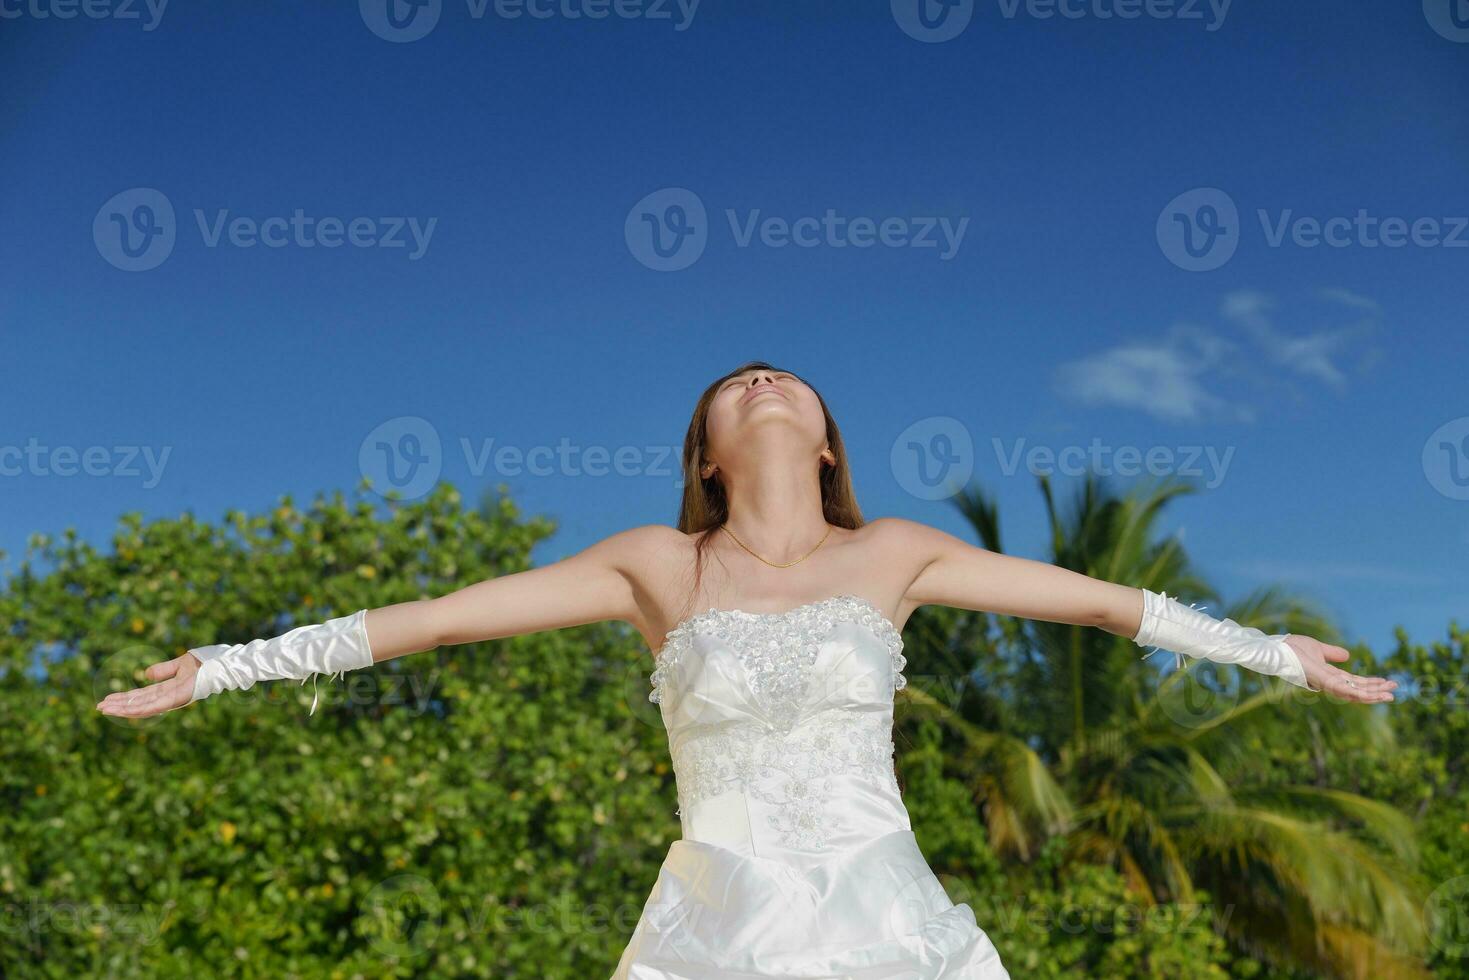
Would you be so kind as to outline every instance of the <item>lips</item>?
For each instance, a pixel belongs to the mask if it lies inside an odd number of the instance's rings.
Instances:
[[[748,401],[753,399],[763,393],[773,393],[785,397],[784,393],[776,386],[768,384],[763,384],[751,389],[744,397],[741,401]]]

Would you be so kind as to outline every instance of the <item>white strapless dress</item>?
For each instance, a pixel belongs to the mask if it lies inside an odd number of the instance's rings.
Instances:
[[[655,664],[650,699],[660,704],[676,778],[683,838],[673,842],[612,980],[756,980],[760,978],[820,978],[830,980],[1010,980],[993,944],[977,924],[970,906],[950,901],[916,844],[894,774],[893,693],[904,685],[901,635],[879,609],[861,597],[844,594],[776,614],[713,609],[686,620],[670,632]]]

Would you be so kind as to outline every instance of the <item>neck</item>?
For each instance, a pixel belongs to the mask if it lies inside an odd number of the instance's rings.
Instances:
[[[729,503],[729,515],[725,525],[747,546],[769,560],[780,561],[803,554],[816,544],[828,530],[822,506],[819,478],[820,460],[804,451],[761,452],[757,466],[726,468],[725,477]]]

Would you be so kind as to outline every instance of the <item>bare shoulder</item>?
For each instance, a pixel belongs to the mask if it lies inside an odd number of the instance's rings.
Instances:
[[[693,547],[693,537],[671,526],[658,524],[647,524],[629,528],[611,535],[595,545],[618,567],[641,578],[643,574],[656,571],[661,567],[678,563]]]
[[[883,593],[899,597],[893,602],[894,614],[893,622],[901,626],[916,608],[925,603],[914,596],[914,588],[942,557],[959,553],[969,546],[956,536],[921,522],[895,517],[884,517],[870,521],[861,531],[866,535],[864,563],[879,568],[884,580],[882,587]]]
[[[667,605],[677,583],[685,580],[695,558],[697,534],[690,534],[668,525],[648,524],[633,527],[609,536],[594,547],[604,549],[603,560],[616,569],[631,588],[635,613],[629,619],[653,649],[659,645],[671,613]]]
[[[631,582],[640,596],[640,603],[647,603],[647,597],[665,595],[670,584],[686,573],[694,559],[697,534],[687,534],[672,526],[657,524],[647,524],[633,527],[606,538],[597,546],[606,548],[607,557]]]
[[[884,559],[905,562],[917,560],[927,563],[961,540],[949,533],[920,522],[898,517],[882,517],[869,521],[859,532],[867,535],[871,545]]]

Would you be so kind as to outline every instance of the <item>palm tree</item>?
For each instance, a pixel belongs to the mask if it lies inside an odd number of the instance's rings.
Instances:
[[[1283,968],[1336,976],[1386,978],[1426,976],[1417,954],[1425,942],[1420,913],[1423,897],[1412,820],[1391,807],[1328,785],[1325,761],[1332,749],[1352,740],[1390,741],[1384,709],[1337,704],[1253,673],[1204,662],[1180,668],[1169,654],[1146,659],[1132,641],[1094,629],[997,617],[934,618],[941,611],[922,610],[909,634],[913,670],[904,725],[920,716],[938,719],[951,741],[945,758],[954,776],[967,780],[996,850],[1013,860],[1027,861],[1041,838],[1061,835],[1071,860],[1105,863],[1119,870],[1141,903],[1186,902],[1201,888],[1228,911],[1221,930],[1242,951]],[[1274,632],[1298,632],[1335,642],[1335,629],[1310,607],[1276,589],[1262,589],[1228,607],[1192,566],[1177,535],[1159,541],[1155,527],[1165,506],[1193,488],[1176,480],[1140,486],[1127,496],[1115,496],[1094,476],[1086,478],[1069,513],[1060,514],[1047,479],[1039,481],[1049,517],[1052,562],[1087,575],[1183,597],[1214,614]],[[955,498],[985,548],[1002,551],[996,503],[977,487]],[[978,679],[956,695],[935,685],[943,676]]]

